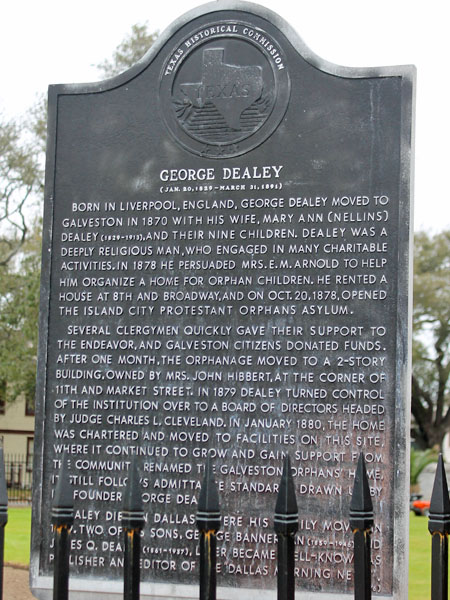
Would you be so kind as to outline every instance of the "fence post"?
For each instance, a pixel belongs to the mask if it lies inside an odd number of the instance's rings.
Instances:
[[[70,540],[70,532],[74,519],[73,489],[69,479],[68,462],[64,454],[54,497],[51,515],[51,521],[54,533],[54,569],[53,600],[68,600],[69,570]]]
[[[200,534],[199,544],[200,550],[200,589],[199,596],[200,600],[216,600],[216,533],[220,529],[221,521],[219,498],[212,467],[209,457],[205,466],[205,471],[200,494],[196,519],[196,524]]]
[[[448,596],[448,535],[450,531],[450,504],[448,487],[442,454],[440,454],[438,461],[431,500],[430,504],[428,528],[432,536],[432,563],[431,586],[431,600],[447,600]]]
[[[353,530],[354,542],[354,596],[355,600],[370,600],[372,596],[371,591],[371,528],[374,522],[373,508],[363,453],[359,456],[349,513],[350,521],[350,526]]]
[[[3,600],[3,578],[4,556],[4,541],[5,527],[7,523],[8,517],[7,511],[8,503],[7,487],[6,482],[3,451],[3,448],[0,448],[0,600]]]
[[[121,519],[124,532],[124,600],[139,600],[140,594],[140,535],[145,523],[141,489],[140,484],[136,458],[134,458],[132,463],[125,493]]]
[[[286,453],[283,464],[283,470],[279,488],[275,510],[274,523],[274,529],[277,534],[278,539],[277,550],[277,596],[278,600],[294,600],[295,596],[295,577],[294,573],[295,565],[295,535],[298,530],[298,510],[294,485],[291,468],[290,457]]]

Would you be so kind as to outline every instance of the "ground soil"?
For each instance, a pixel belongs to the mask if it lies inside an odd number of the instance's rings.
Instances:
[[[20,568],[8,566],[4,566],[3,598],[6,600],[35,600],[34,596],[31,593],[29,587],[29,574],[27,568]]]

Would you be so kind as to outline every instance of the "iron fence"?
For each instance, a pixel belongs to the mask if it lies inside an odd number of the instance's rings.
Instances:
[[[298,529],[299,517],[289,457],[285,456],[274,517],[274,529],[278,537],[277,552],[277,600],[295,600],[295,535]],[[363,454],[359,458],[348,517],[354,540],[354,600],[368,600],[372,599],[371,578],[371,531],[374,524],[374,514]],[[199,533],[199,600],[216,600],[216,537],[221,525],[220,503],[212,466],[208,459],[206,466],[198,504],[196,522]],[[432,557],[431,600],[448,600],[448,537],[450,530],[450,499],[442,455],[438,461],[430,507],[428,527],[432,538]],[[70,481],[66,458],[64,457],[54,497],[51,517],[54,535],[54,567],[53,600],[68,600],[70,544],[70,535],[74,517],[73,491]],[[127,483],[122,513],[122,524],[124,535],[124,600],[140,600],[140,535],[145,523],[143,505],[136,462],[134,463]],[[7,522],[8,484],[7,464],[0,448],[0,600],[3,600],[3,565],[4,529]]]
[[[32,456],[27,458],[23,455],[17,454],[4,454],[4,465],[8,499],[9,502],[18,503],[31,503],[32,485]]]

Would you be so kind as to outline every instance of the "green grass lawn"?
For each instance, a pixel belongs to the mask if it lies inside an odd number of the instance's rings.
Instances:
[[[409,579],[409,600],[423,600],[430,597],[430,584],[431,538],[427,528],[428,519],[424,517],[416,517],[411,512],[410,523],[410,556]],[[8,509],[8,522],[5,532],[5,561],[13,563],[28,564],[29,560],[31,513],[31,508],[18,508],[14,507]]]
[[[16,507],[8,507],[8,522],[5,528],[5,551],[4,560],[7,562],[26,565],[29,564],[30,544],[31,518],[31,507],[20,508]]]
[[[430,597],[431,593],[431,536],[428,531],[428,518],[424,517],[417,517],[411,511],[410,516],[410,535],[409,546],[410,550],[409,559],[409,600],[424,600]]]

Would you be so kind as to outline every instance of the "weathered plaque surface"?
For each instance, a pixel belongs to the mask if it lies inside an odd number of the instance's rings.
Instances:
[[[118,77],[98,84],[51,86],[37,415],[31,583],[38,598],[51,598],[52,548],[49,508],[63,451],[69,456],[76,508],[71,559],[71,584],[75,598],[109,598],[121,592],[123,550],[120,517],[124,488],[133,456],[138,460],[147,521],[142,542],[142,597],[147,598],[195,598],[197,594],[195,511],[206,455],[213,456],[223,515],[218,561],[219,598],[274,597],[276,542],[272,520],[284,452],[291,456],[300,515],[296,562],[299,598],[329,598],[352,591],[353,550],[348,515],[357,457],[365,452],[374,507],[373,587],[383,597],[404,598],[407,500],[409,196],[413,67],[349,69],[323,62],[306,47],[288,25],[271,12],[253,5],[218,1],[190,13],[171,26],[140,63]]]

